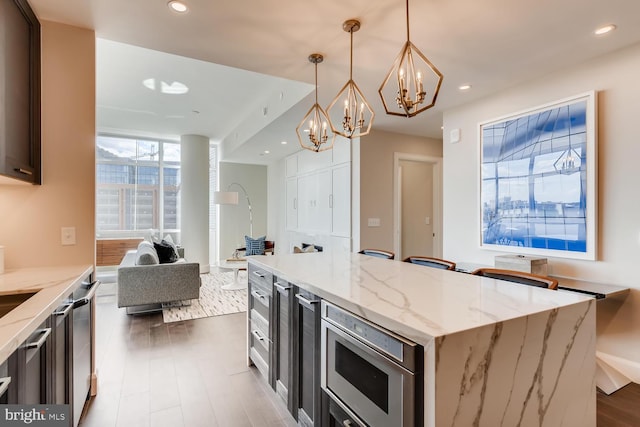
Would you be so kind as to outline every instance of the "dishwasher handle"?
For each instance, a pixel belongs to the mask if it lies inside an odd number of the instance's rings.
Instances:
[[[88,304],[94,296],[100,284],[100,280],[96,280],[90,283],[84,283],[80,286],[87,288],[87,294],[83,297],[73,301],[73,310]]]

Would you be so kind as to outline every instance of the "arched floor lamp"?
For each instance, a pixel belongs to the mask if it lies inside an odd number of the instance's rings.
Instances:
[[[245,188],[240,184],[235,181],[227,186],[227,191],[215,191],[213,194],[213,203],[219,205],[238,205],[239,199],[239,193],[236,191],[230,191],[231,187],[235,185],[241,189],[245,196],[247,201],[249,213],[250,227],[250,235],[253,239],[253,228],[252,209],[250,200],[247,192]]]

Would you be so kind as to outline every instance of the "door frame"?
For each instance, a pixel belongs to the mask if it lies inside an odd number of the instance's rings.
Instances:
[[[436,157],[410,153],[394,152],[393,182],[393,215],[394,251],[398,260],[405,256],[401,251],[401,237],[402,233],[401,214],[401,200],[402,192],[400,174],[400,161],[405,160],[428,163],[433,166],[432,187],[433,185],[433,212],[432,216],[433,222],[434,237],[433,242],[433,253],[434,257],[442,257],[443,240],[442,235],[443,226],[442,221],[442,157]]]

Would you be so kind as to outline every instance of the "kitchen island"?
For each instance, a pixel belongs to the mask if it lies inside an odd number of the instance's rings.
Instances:
[[[595,301],[588,297],[526,286],[492,279],[356,254],[313,253],[249,257],[250,271],[257,268],[356,315],[420,345],[424,353],[423,422],[424,426],[596,426],[595,375]]]

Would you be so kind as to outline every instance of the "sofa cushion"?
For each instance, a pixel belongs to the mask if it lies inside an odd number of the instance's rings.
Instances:
[[[179,259],[175,246],[164,240],[159,243],[155,243],[153,244],[159,260],[159,263],[163,264],[166,263],[174,263]]]
[[[246,250],[245,255],[249,256],[250,255],[264,255],[265,251],[265,242],[266,236],[264,236],[254,239],[248,236],[245,236],[245,244]]]
[[[153,245],[150,242],[144,241],[139,244],[136,254],[136,258],[135,265],[150,265],[159,264],[159,260],[158,255]]]

